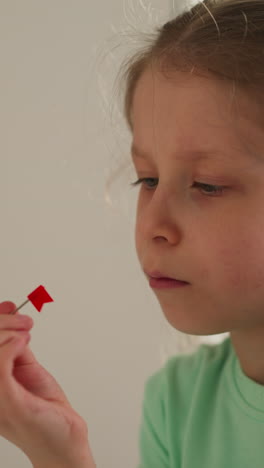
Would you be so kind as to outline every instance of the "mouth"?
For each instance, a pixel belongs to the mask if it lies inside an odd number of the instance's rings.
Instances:
[[[174,278],[167,276],[163,273],[158,271],[149,272],[145,271],[145,272],[149,278],[165,280],[172,280],[183,283],[189,284],[189,283],[183,280],[176,278]]]

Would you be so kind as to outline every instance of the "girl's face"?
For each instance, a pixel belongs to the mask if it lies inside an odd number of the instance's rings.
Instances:
[[[169,323],[178,330],[195,335],[207,335],[254,327],[264,326],[264,137],[261,125],[261,107],[237,90],[237,101],[232,101],[232,89],[225,84],[205,78],[177,73],[174,80],[169,81],[165,78],[148,70],[141,78],[135,92],[132,111],[133,131],[133,144],[140,152],[132,156],[138,178],[148,178],[139,190],[135,236],[137,253],[143,272],[158,270],[165,276],[186,281],[191,284],[181,288],[153,290]]]

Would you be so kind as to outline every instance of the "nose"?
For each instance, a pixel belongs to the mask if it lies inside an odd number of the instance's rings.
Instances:
[[[171,244],[178,244],[182,236],[177,213],[176,215],[175,203],[162,196],[157,196],[157,190],[150,201],[144,203],[144,207],[138,207],[138,213],[137,224],[138,230],[144,238],[146,240],[154,240],[157,242],[167,242]]]

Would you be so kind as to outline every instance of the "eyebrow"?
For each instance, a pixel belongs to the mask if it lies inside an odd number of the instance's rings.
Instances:
[[[193,155],[189,158],[192,160],[207,160],[212,158],[212,154],[217,155],[221,155],[221,159],[222,158],[230,160],[230,154],[226,154],[219,150],[213,149],[208,150],[191,151],[187,154]],[[134,142],[131,147],[131,155],[133,160],[138,159],[151,160],[151,156],[145,151],[139,149]],[[254,159],[254,160],[263,164],[264,160],[263,155],[258,154],[254,152],[244,152],[240,151],[240,156],[243,156],[242,159],[247,160]]]
[[[150,155],[146,152],[145,151],[141,151],[135,144],[132,144],[131,149],[131,155],[133,159],[142,159],[147,160],[151,159]],[[190,159],[203,160],[208,159],[212,157],[212,153],[216,154],[217,153],[222,153],[219,151],[215,151],[211,150],[206,152],[204,151],[193,151],[190,153],[194,156]]]

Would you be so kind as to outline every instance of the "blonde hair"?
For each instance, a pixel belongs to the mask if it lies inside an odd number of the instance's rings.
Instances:
[[[125,59],[119,70],[119,90],[124,90],[123,101],[123,112],[129,131],[133,133],[133,128],[131,118],[131,111],[135,89],[140,78],[147,68],[152,67],[168,78],[168,72],[181,71],[192,74],[209,76],[233,84],[233,93],[238,88],[248,93],[252,99],[260,100],[263,92],[264,64],[264,0],[204,0],[178,15],[162,26],[158,26],[155,31],[145,35],[146,45],[142,45],[133,55]],[[176,331],[174,349],[180,352],[192,352],[202,342],[217,342],[209,337],[203,337],[192,336]],[[163,347],[161,351],[163,362],[173,349]],[[169,325],[168,331],[172,329]]]
[[[260,0],[204,0],[157,29],[155,37],[150,44],[138,51],[121,65],[121,82],[125,82],[124,115],[130,130],[133,130],[130,113],[135,89],[140,78],[146,69],[150,66],[159,71],[167,78],[166,72],[180,71],[201,76],[210,74],[219,80],[234,83],[234,88],[238,87],[252,94],[252,98],[256,99],[256,92],[259,98],[263,94],[264,62],[264,2]]]

